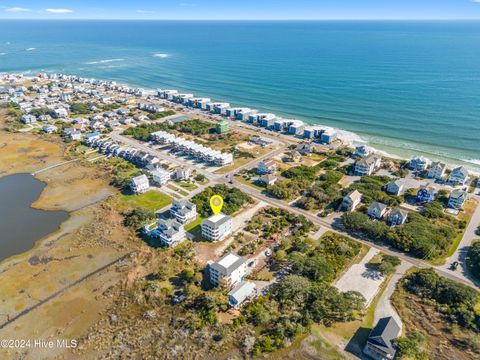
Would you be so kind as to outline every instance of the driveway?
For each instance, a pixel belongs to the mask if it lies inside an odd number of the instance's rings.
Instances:
[[[334,285],[337,289],[343,292],[352,291],[356,291],[362,294],[366,300],[366,307],[368,307],[378,292],[382,283],[384,280],[384,276],[377,271],[368,269],[366,265],[375,255],[379,253],[379,249],[371,248],[368,252],[361,261],[361,262],[350,267]]]

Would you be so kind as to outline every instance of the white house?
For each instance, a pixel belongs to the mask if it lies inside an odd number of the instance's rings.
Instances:
[[[414,171],[422,171],[426,170],[430,163],[430,160],[422,156],[416,156],[412,158],[409,163],[409,168]]]
[[[158,239],[162,245],[170,247],[175,246],[183,242],[186,238],[185,232],[182,224],[177,221],[173,219],[166,219],[168,220],[159,219],[156,228],[150,232],[150,235]]]
[[[170,181],[171,177],[171,173],[167,171],[160,168],[151,172],[153,182],[161,186],[166,184]]]
[[[203,221],[201,226],[202,232],[202,237],[207,240],[213,242],[219,241],[223,239],[229,235],[232,230],[232,218],[222,213],[218,214],[219,215],[214,215]]]
[[[452,170],[452,171],[448,178],[448,183],[449,183],[453,185],[465,185],[468,179],[469,174],[468,170],[465,167],[461,166],[463,167],[458,167]]]
[[[192,169],[187,167],[180,167],[182,168],[177,168],[175,171],[175,179],[180,181],[181,180],[186,180],[190,178],[192,173]]]
[[[237,310],[245,301],[254,298],[257,292],[255,283],[246,281],[243,281],[239,283],[227,294],[229,299],[229,305]]]
[[[385,214],[387,210],[387,205],[377,202],[373,202],[368,209],[368,215],[372,218],[378,219],[382,219]]]
[[[354,190],[344,197],[342,203],[341,208],[345,211],[350,211],[348,212],[354,211],[356,207],[360,204],[362,198],[362,194],[357,190]]]
[[[362,146],[357,146],[355,149],[354,157],[357,157],[362,158],[367,156],[373,153],[373,149],[370,148],[364,145],[360,145]]]
[[[441,180],[443,177],[445,173],[446,168],[446,164],[439,162],[433,162],[429,170],[428,175],[429,178],[432,178],[437,180]]]
[[[174,199],[172,206],[170,210],[170,213],[179,223],[184,224],[190,221],[195,219],[197,216],[196,205],[188,200],[178,200]]]
[[[130,186],[133,192],[138,194],[146,192],[149,188],[150,186],[149,181],[146,175],[142,174],[142,175],[137,176],[132,179]]]
[[[451,192],[447,205],[447,206],[451,208],[458,209],[462,208],[462,207],[465,202],[467,198],[467,192],[463,190],[459,189],[456,189]]]
[[[51,134],[57,131],[59,129],[56,126],[52,125],[46,125],[42,127],[42,131],[48,134]]]
[[[226,255],[216,262],[209,265],[210,282],[215,286],[217,286],[221,284],[229,288],[241,282],[247,274],[247,264],[246,260],[242,257],[236,254],[231,252]]]
[[[369,175],[373,174],[381,165],[382,158],[380,156],[373,154],[371,154],[367,156],[363,158],[362,158],[355,163],[354,175],[358,176],[362,176]]]

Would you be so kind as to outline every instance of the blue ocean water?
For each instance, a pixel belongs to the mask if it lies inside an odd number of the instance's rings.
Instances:
[[[480,171],[480,22],[351,22],[347,21],[313,22],[211,22],[99,21],[0,21],[0,72],[27,71],[54,71],[113,80],[150,88],[174,88],[238,105],[247,106],[289,117],[299,118],[313,124],[323,124],[354,133],[374,147],[406,158],[414,154],[422,154],[451,163],[463,163]]]

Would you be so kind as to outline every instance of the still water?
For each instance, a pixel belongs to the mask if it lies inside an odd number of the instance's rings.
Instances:
[[[68,218],[68,213],[63,211],[46,211],[32,208],[31,204],[37,200],[46,185],[29,174],[17,174],[0,178],[0,261],[31,249],[36,241],[58,229],[61,223]]]

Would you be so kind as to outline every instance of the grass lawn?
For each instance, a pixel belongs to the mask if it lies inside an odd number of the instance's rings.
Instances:
[[[198,188],[196,185],[182,181],[175,181],[175,184],[180,186],[189,191],[192,191]]]
[[[196,216],[198,217],[193,221],[184,226],[185,231],[189,232],[193,229],[200,225],[204,220],[204,218],[200,216]]]
[[[161,192],[155,190],[151,190],[142,194],[136,195],[119,195],[119,203],[122,208],[134,208],[141,207],[149,209],[155,211],[164,207],[171,204],[172,200],[169,196]]]
[[[193,221],[188,224],[184,227],[186,232],[188,232],[194,236],[194,241],[201,241],[203,240],[202,235],[201,225],[204,220],[204,218],[198,215],[197,214],[197,218]]]

